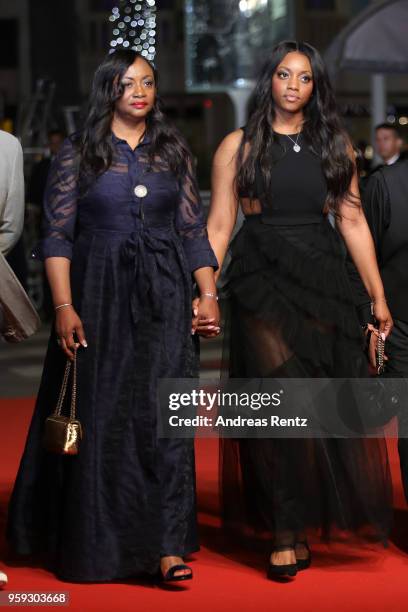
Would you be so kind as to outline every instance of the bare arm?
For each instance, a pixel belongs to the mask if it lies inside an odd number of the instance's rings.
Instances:
[[[342,218],[336,221],[338,229],[343,237],[348,250],[360,275],[362,281],[374,304],[374,314],[380,326],[380,331],[384,332],[386,337],[390,332],[393,326],[391,315],[386,304],[383,285],[378,267],[373,239],[361,205],[354,205],[345,199],[340,206],[339,212]],[[359,200],[358,178],[355,170],[350,186],[350,192]]]
[[[71,303],[72,301],[70,282],[70,267],[71,263],[69,259],[64,257],[50,257],[45,260],[45,265],[47,276],[51,289],[54,306],[57,306],[66,303]]]
[[[207,225],[209,239],[219,265],[216,275],[216,280],[220,273],[228,246],[236,221],[238,209],[238,197],[235,190],[236,160],[238,150],[243,134],[242,130],[237,130],[227,136],[220,144],[215,154],[212,169],[212,189],[210,209]]]
[[[67,305],[57,309],[56,314],[55,329],[63,350],[71,360],[73,357],[73,352],[78,345],[75,341],[74,333],[82,346],[87,347],[87,344],[81,320],[72,306],[72,299],[70,281],[70,267],[71,263],[69,259],[64,257],[50,257],[45,260],[45,267],[52,294],[54,306]]]

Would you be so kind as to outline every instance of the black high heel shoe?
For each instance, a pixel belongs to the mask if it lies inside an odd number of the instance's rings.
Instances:
[[[299,571],[304,570],[309,568],[311,564],[311,558],[312,556],[310,548],[306,540],[302,541],[296,542],[295,547],[295,555],[296,553],[296,545],[301,545],[305,547],[307,549],[308,553],[308,557],[305,559],[297,559],[297,567]]]
[[[159,577],[160,581],[165,582],[172,582],[189,580],[193,578],[193,573],[191,567],[184,564],[177,564],[171,567],[170,567],[166,574],[161,573],[163,572],[159,568]],[[175,575],[175,571],[176,572],[182,570],[188,570],[190,574],[185,574]]]
[[[278,565],[269,562],[267,573],[267,578],[271,580],[283,578],[288,577],[292,577],[296,576],[298,569],[298,565],[297,563]],[[282,545],[280,546],[273,546],[271,552],[278,552],[294,550],[293,546]]]

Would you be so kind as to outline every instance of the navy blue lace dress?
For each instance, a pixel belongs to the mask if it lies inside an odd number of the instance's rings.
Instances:
[[[198,549],[195,514],[194,448],[192,440],[163,440],[156,437],[156,386],[159,377],[186,377],[198,375],[198,339],[191,336],[192,271],[199,268],[218,265],[207,238],[205,222],[196,184],[191,168],[181,185],[163,161],[156,158],[152,167],[147,161],[148,137],[133,151],[126,141],[113,137],[115,152],[112,167],[95,181],[84,197],[78,194],[76,149],[68,138],[51,169],[45,201],[45,237],[41,246],[43,258],[56,256],[71,259],[71,282],[74,306],[82,320],[89,348],[78,351],[78,416],[85,430],[79,455],[70,458],[47,454],[42,447],[44,420],[55,408],[66,360],[52,331],[36,406],[10,504],[7,534],[13,550],[20,554],[37,553],[60,578],[71,581],[104,581],[158,570],[160,555],[185,555]]]

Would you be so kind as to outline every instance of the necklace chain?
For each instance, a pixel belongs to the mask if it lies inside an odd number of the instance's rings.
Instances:
[[[297,134],[296,141],[291,138],[291,136],[287,135],[286,135],[290,140],[293,144],[293,149],[296,153],[300,152],[301,148],[302,147],[298,144],[298,140],[300,136],[301,132],[300,132]]]

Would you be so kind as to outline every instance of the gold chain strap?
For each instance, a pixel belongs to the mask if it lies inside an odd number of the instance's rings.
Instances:
[[[56,408],[55,413],[56,416],[61,416],[62,409],[67,389],[69,377],[71,369],[71,362],[68,358],[66,365],[62,384]],[[73,371],[73,376],[72,389],[71,400],[70,417],[73,421],[76,417],[76,407],[77,385],[77,370],[76,349],[74,352]]]

